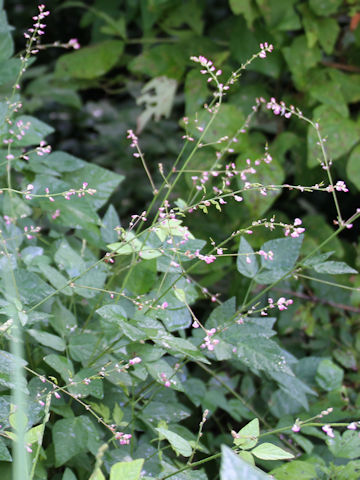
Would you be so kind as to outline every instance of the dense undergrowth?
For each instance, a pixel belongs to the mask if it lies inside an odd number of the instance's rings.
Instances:
[[[357,103],[360,95],[358,83],[356,48],[358,41],[356,4],[339,0],[291,2],[231,0],[226,7],[215,7],[216,2],[171,1],[109,2],[58,2],[59,10],[50,13],[42,4],[35,13],[22,1],[9,16],[33,17],[34,25],[25,32],[26,49],[15,56],[13,34],[4,8],[0,16],[1,161],[0,356],[0,475],[4,479],[118,480],[123,479],[233,480],[277,478],[356,480],[360,472],[359,407],[359,280],[357,274],[359,205],[354,202],[360,182]],[[59,24],[70,11],[85,13],[80,24],[92,33],[63,38]],[[353,68],[344,68],[338,57],[345,57]],[[63,48],[74,50],[54,58]]]

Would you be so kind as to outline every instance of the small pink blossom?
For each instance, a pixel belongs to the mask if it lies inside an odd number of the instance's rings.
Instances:
[[[322,429],[329,437],[333,438],[335,437],[332,427],[329,425],[324,425],[322,428]]]

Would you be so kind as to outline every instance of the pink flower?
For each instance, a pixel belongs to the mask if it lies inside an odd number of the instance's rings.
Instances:
[[[291,430],[295,433],[299,432],[300,430],[300,426],[296,423],[292,426]]]
[[[329,437],[333,438],[335,437],[332,427],[329,425],[324,425],[322,428],[322,429]]]

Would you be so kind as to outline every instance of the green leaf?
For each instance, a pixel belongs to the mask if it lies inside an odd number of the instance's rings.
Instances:
[[[354,145],[358,142],[359,134],[359,129],[354,121],[345,118],[332,108],[327,106],[318,106],[313,112],[313,121],[318,122],[320,126],[320,130],[322,138],[326,138],[326,147],[330,159],[335,160],[349,152]],[[309,125],[307,138],[308,154],[307,164],[311,168],[319,165],[319,159],[322,163],[323,160],[318,142],[318,138],[315,129]]]
[[[68,279],[61,274],[58,270],[44,263],[38,263],[38,267],[41,272],[53,287],[60,290],[62,294],[69,296],[73,296],[73,290],[69,287],[62,288],[68,283]]]
[[[259,270],[259,266],[257,257],[254,253],[254,251],[251,246],[244,237],[241,237],[238,251],[237,262],[237,270],[243,275],[249,278],[254,278]]]
[[[79,395],[83,398],[90,395],[101,400],[104,396],[103,391],[103,383],[102,379],[98,378],[93,378],[98,374],[98,370],[89,368],[79,370],[72,379],[75,384],[74,386],[73,382],[68,388],[71,394],[75,395]]]
[[[249,208],[251,217],[259,217],[264,214],[281,194],[281,189],[268,189],[265,196],[261,195],[259,191],[254,189],[254,190],[249,189],[243,192],[243,196],[245,204]],[[284,181],[285,177],[285,173],[283,168],[274,157],[270,163],[262,162],[256,167],[256,173],[252,174],[248,178],[250,182],[265,185],[281,185]],[[244,187],[244,181],[238,181],[240,188]]]
[[[66,468],[63,475],[62,480],[77,480],[77,479],[74,473],[68,468]]]
[[[332,275],[339,274],[357,274],[358,272],[344,262],[330,261],[325,261],[327,262],[317,264],[312,268],[319,273],[334,274]]]
[[[268,259],[266,261],[263,255],[261,258],[261,268],[255,277],[255,281],[260,284],[264,283],[267,284],[275,282],[292,270],[295,265],[299,255],[303,239],[303,235],[295,238],[290,237],[273,240],[267,242],[262,245],[261,249],[268,253],[269,251],[273,252],[273,260]]]
[[[318,41],[326,54],[330,54],[333,52],[336,41],[340,31],[339,23],[333,18],[320,18],[312,13],[306,4],[298,5],[298,9],[302,12],[302,19],[309,48],[312,48]],[[327,84],[323,84],[325,88]]]
[[[88,432],[83,420],[88,418],[80,416],[75,418],[58,420],[53,427],[52,434],[55,452],[55,466],[58,467],[63,465],[76,455],[87,450]]]
[[[147,49],[140,55],[131,60],[128,66],[130,71],[136,74],[144,74],[149,76],[152,78],[161,76],[165,76],[173,79],[180,80],[185,69],[185,66],[188,62],[188,57],[187,52],[179,45],[172,44],[170,45],[160,45]]]
[[[204,81],[204,77],[197,69],[193,69],[186,75],[184,87],[185,101],[185,113],[188,118],[194,115],[203,108],[204,102],[205,104],[209,96],[209,90],[207,86],[207,82]]]
[[[254,21],[259,15],[259,14],[252,0],[229,0],[229,4],[232,11],[236,16],[242,14],[246,20],[247,26],[251,29]]]
[[[69,351],[72,359],[76,361],[87,362],[91,357],[94,353],[96,348],[98,345],[98,339],[95,334],[91,333],[84,333],[74,334],[69,338]]]
[[[110,472],[110,480],[138,480],[140,479],[142,467],[143,467],[144,459],[136,459],[136,460],[125,462],[119,462],[112,465]]]
[[[141,94],[136,101],[137,105],[145,104],[145,110],[141,113],[137,119],[137,133],[140,133],[153,116],[156,123],[163,117],[168,118],[171,112],[175,96],[177,85],[176,80],[163,76],[160,77],[156,77],[149,81],[141,90]]]
[[[69,382],[69,378],[73,376],[74,372],[73,364],[70,360],[65,357],[55,354],[51,354],[44,357],[44,361],[58,373],[67,384]]]
[[[191,457],[192,449],[190,443],[179,435],[167,429],[163,428],[154,429],[160,433],[160,440],[162,437],[166,438],[177,455],[181,455],[185,457]]]
[[[299,89],[303,89],[305,87],[307,80],[307,72],[321,61],[321,51],[316,45],[311,49],[308,48],[307,41],[305,35],[297,35],[289,47],[283,47],[283,53],[293,77],[295,84]]]
[[[13,53],[14,49],[14,45],[11,33],[10,34],[11,29],[8,23],[7,18],[6,12],[2,10],[0,13],[0,60],[7,60]],[[3,8],[2,6],[1,4],[1,8]]]
[[[3,440],[3,439],[0,438],[0,461],[11,462],[12,462],[12,458],[7,447],[6,446]]]
[[[222,455],[221,459],[220,480],[269,480],[273,477],[271,477],[256,467],[251,465],[233,452],[229,447],[222,445],[221,450]]]
[[[255,418],[241,429],[237,434],[237,436],[234,440],[234,444],[242,449],[247,450],[253,448],[257,444],[260,433],[259,424],[259,419]]]
[[[223,104],[203,137],[203,143],[210,143],[212,148],[219,150],[224,149],[224,142],[218,143],[216,142],[221,138],[227,136],[230,138],[236,134],[239,129],[241,129],[245,122],[245,118],[243,114],[235,105],[229,104]],[[191,136],[198,139],[202,134],[198,129],[199,126],[205,129],[210,120],[211,120],[214,115],[203,109],[194,118],[189,120],[188,129]]]
[[[112,69],[117,63],[123,52],[124,48],[124,42],[117,40],[109,40],[90,46],[84,47],[77,51],[63,55],[58,60],[56,66],[56,74],[60,77],[70,77],[80,79],[93,79],[102,76]]]
[[[286,463],[279,467],[271,471],[270,474],[274,476],[278,480],[293,480],[296,478],[303,480],[315,480],[318,478],[316,469],[314,465],[305,461],[297,460],[291,461],[293,462]]]
[[[337,12],[338,8],[342,4],[342,0],[309,0],[309,5],[312,10],[316,15],[323,16],[329,16]]]
[[[288,452],[277,446],[270,443],[263,443],[252,449],[251,453],[258,458],[265,460],[282,460],[295,458],[293,454]]]
[[[0,386],[6,389],[11,389],[15,388],[14,380],[15,374],[15,367],[17,363],[23,367],[28,363],[24,360],[16,357],[10,353],[2,350],[0,350]],[[25,380],[22,381],[21,389],[23,393],[28,393]]]
[[[88,182],[88,188],[96,189],[96,193],[93,195],[87,195],[79,200],[83,201],[85,198],[93,208],[97,210],[104,206],[114,191],[120,184],[124,180],[124,176],[101,167],[93,163],[89,163],[83,162],[83,167],[70,173],[64,173],[63,178],[71,187],[77,189],[81,188],[83,182]],[[72,197],[68,204],[74,199]]]
[[[108,243],[115,242],[118,238],[118,234],[115,230],[116,227],[120,227],[120,220],[118,216],[117,212],[113,205],[109,205],[109,206],[103,218],[102,217],[101,235],[104,242]]]
[[[13,144],[17,146],[21,146],[38,145],[43,140],[50,134],[54,132],[54,128],[48,125],[34,117],[26,115],[22,115],[16,118],[16,122],[23,122],[24,125],[29,125],[30,128],[24,129],[25,133],[21,140],[15,140]]]
[[[356,187],[359,191],[360,189],[360,171],[359,167],[360,161],[360,145],[357,145],[353,150],[351,153],[347,162],[346,168],[346,172],[347,176],[350,180]]]
[[[338,366],[329,359],[323,359],[320,363],[317,369],[316,377],[316,381],[318,385],[326,391],[330,391],[338,389],[342,386],[342,383],[344,375],[344,371]]]
[[[290,397],[291,397],[299,403],[306,409],[310,408],[309,407],[308,402],[306,395],[316,395],[316,392],[310,388],[298,378],[296,376],[290,375],[280,372],[272,371],[274,372],[270,372],[271,377],[275,379],[282,390]]]
[[[30,329],[26,332],[39,343],[52,349],[60,351],[64,351],[66,347],[66,344],[63,339],[58,336],[42,331]]]
[[[340,458],[354,459],[360,457],[360,440],[359,433],[355,431],[351,431],[347,430],[340,436],[339,432],[334,432],[335,438],[327,438],[327,444],[331,452],[335,457]]]
[[[256,28],[248,28],[247,23],[243,17],[236,17],[228,26],[230,37],[230,50],[233,59],[240,64],[244,64],[255,54],[259,52],[259,45],[266,36],[268,43],[276,44],[275,39],[271,36],[270,31],[261,24],[257,24]],[[248,70],[259,72],[269,77],[277,78],[280,74],[283,63],[283,59],[279,52],[274,51],[267,56],[266,60],[259,58],[251,62],[247,69]]]
[[[236,355],[242,363],[243,363],[255,372],[263,370],[269,372],[277,371],[287,373],[288,375],[292,375],[292,371],[287,363],[282,350],[278,345],[278,344],[271,340],[264,337],[255,338],[246,337],[236,343]]]
[[[270,31],[274,29],[282,31],[293,30],[297,30],[301,28],[300,20],[294,7],[294,5],[298,0],[289,0],[285,3],[277,0],[255,0],[260,10]]]

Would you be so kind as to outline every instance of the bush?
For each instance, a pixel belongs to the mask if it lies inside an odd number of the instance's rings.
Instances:
[[[44,48],[40,42],[49,12],[41,4],[33,27],[26,32],[27,46],[20,58],[13,57],[13,42],[4,10],[2,14],[2,124],[3,166],[1,196],[1,334],[0,471],[4,478],[28,479],[143,479],[272,478],[311,478],[357,479],[359,467],[358,402],[356,370],[359,338],[355,333],[357,306],[356,270],[343,261],[346,243],[337,240],[343,232],[351,230],[360,213],[356,208],[346,217],[342,212],[340,197],[349,191],[344,180],[333,175],[332,160],[348,152],[355,142],[354,120],[346,119],[346,139],[333,125],[331,116],[323,105],[313,120],[290,103],[258,93],[251,71],[277,73],[282,61],[269,42],[246,52],[250,60],[238,58],[241,67],[229,68],[219,48],[213,62],[196,52],[160,45],[147,49],[128,64],[131,73],[157,73],[137,97],[146,109],[137,117],[137,133],[129,128],[126,135],[135,161],[144,168],[150,203],[130,216],[129,222],[118,217],[122,207],[112,202],[114,192],[129,182],[125,172],[112,171],[95,162],[89,163],[63,151],[53,151],[45,138],[55,134],[53,127],[31,115],[26,106],[46,104],[46,91],[38,88],[45,80],[65,98],[80,101],[77,90],[92,87],[116,66],[124,48],[126,22],[135,22],[136,9],[126,4],[127,16],[114,20],[105,10],[89,9],[107,24],[92,24],[95,31],[112,38],[79,50],[76,38],[59,45],[77,50],[58,59],[54,75],[31,79],[33,57]],[[179,56],[185,50],[195,67],[185,74],[185,115],[181,121],[183,145],[175,160],[169,161],[180,140],[167,140],[157,172],[142,150],[142,129],[149,128],[144,143],[156,144],[156,128],[149,119],[169,115],[176,91],[174,75],[183,78],[188,61]],[[143,31],[148,35],[156,25],[169,35],[186,21],[198,39],[202,7],[191,1],[174,8],[172,2],[144,3]],[[231,2],[230,6],[241,24],[241,36],[262,15],[270,28],[275,18],[245,2]],[[331,228],[320,214],[302,218],[301,207],[311,198],[332,200],[337,215]],[[309,166],[318,166],[302,176],[294,168],[287,170],[298,140],[308,127]],[[315,18],[320,26],[337,30],[309,0],[311,11],[299,7],[305,18]],[[244,107],[239,81],[244,69],[251,78],[245,88],[255,99]],[[289,128],[267,144],[264,132],[275,134],[274,114]],[[303,62],[291,46],[282,48],[285,56]],[[300,86],[304,68],[294,66],[291,72]],[[279,30],[298,28],[291,16]],[[293,199],[280,211],[275,207],[280,198]],[[158,135],[166,136],[173,127],[170,119]],[[195,41],[184,32],[183,37],[192,49]],[[330,47],[320,36],[317,40],[327,53]],[[297,39],[301,53],[306,51],[304,40]],[[26,85],[24,98],[19,94],[22,79]],[[134,191],[146,180],[136,179]],[[272,15],[284,14],[273,5]]]

